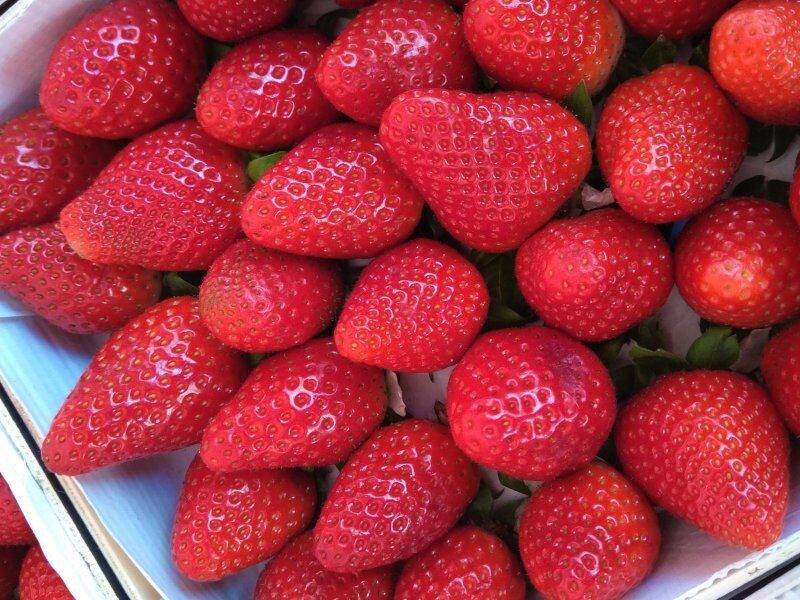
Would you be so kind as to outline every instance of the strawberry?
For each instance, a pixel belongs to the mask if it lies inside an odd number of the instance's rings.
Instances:
[[[301,470],[263,470],[221,474],[210,471],[197,457],[188,468],[178,504],[172,538],[172,555],[175,563],[182,574],[195,581],[216,581],[267,559],[275,554],[292,538],[309,525],[316,505],[316,492],[312,475]]]
[[[616,412],[615,389],[606,368],[589,348],[558,331],[537,326],[492,331],[480,337],[457,365],[450,378],[447,389],[447,413],[454,441],[471,459],[483,465],[521,479],[546,480],[575,469],[593,458],[610,434]]]
[[[553,221],[537,232],[521,247],[516,257],[516,276],[521,291],[528,303],[546,323],[582,340],[599,341],[614,338],[653,314],[666,302],[673,285],[672,260],[669,247],[655,227],[636,221],[618,209],[608,208],[593,211],[578,217]]]
[[[326,51],[316,71],[316,78],[321,90],[337,109],[356,121],[375,126],[380,123],[382,114],[396,96],[408,90],[423,87],[434,87],[469,90],[477,86],[477,69],[466,44],[460,18],[443,0],[379,0],[361,11],[344,29]]]
[[[795,170],[793,181],[790,186],[789,199],[789,205],[796,222],[800,223],[800,152],[797,156],[797,166]]]
[[[15,597],[14,593],[18,586],[20,571],[23,560],[28,550],[25,546],[6,546],[0,548],[0,600],[13,600]],[[50,600],[58,600],[54,598]]]
[[[746,115],[764,123],[788,125],[800,125],[800,70],[796,67],[800,61],[800,4],[795,0],[745,0],[739,2],[717,21],[713,29],[710,43],[709,64],[714,77]]]
[[[39,546],[32,546],[23,560],[19,581],[19,600],[73,600],[74,598],[59,575],[47,560]]]
[[[617,471],[604,463],[594,462],[576,472],[545,484],[534,493],[522,517],[519,534],[520,551],[525,568],[536,589],[548,600],[615,600],[639,584],[651,570],[658,556],[661,538],[658,520],[646,498]]]
[[[293,145],[315,130],[336,120],[338,113],[320,91],[314,78],[314,72],[328,43],[322,34],[309,30],[282,30],[268,33],[238,45],[216,63],[200,91],[197,101],[196,113],[198,121],[209,134],[220,140],[240,148],[264,151],[276,150]]]
[[[335,264],[319,259],[292,255],[260,247],[245,239],[235,243],[214,261],[200,287],[200,311],[206,325],[218,339],[235,348],[250,352],[262,353],[287,349],[309,340],[330,325],[341,304],[344,292],[342,278]]]
[[[800,436],[800,323],[796,323],[788,328],[781,331],[769,340],[764,350],[761,361],[761,371],[771,399],[782,417],[789,430],[796,436]]]
[[[391,370],[418,372],[429,372],[451,366],[466,350],[483,325],[488,313],[489,297],[486,285],[477,269],[453,249],[440,243],[425,239],[416,239],[384,253],[367,266],[346,301],[335,330],[334,337],[339,352],[347,358]]]
[[[323,506],[315,528],[315,555],[324,568],[338,572],[354,572],[378,567],[411,557],[443,535],[460,517],[478,489],[479,477],[477,470],[451,440],[446,427],[419,419],[409,419],[379,429],[356,451],[343,468]]]
[[[755,550],[764,548],[774,542],[780,534],[787,507],[789,446],[788,439],[777,412],[760,386],[741,374],[725,371],[691,371],[665,375],[636,395],[623,409],[618,420],[615,438],[617,453],[626,473],[658,504],[724,542]]]
[[[42,456],[49,469],[56,473],[67,475],[81,474],[112,464],[162,452],[175,450],[198,442],[205,424],[233,394],[245,378],[247,365],[242,357],[216,340],[201,322],[197,300],[185,296],[166,300],[152,307],[117,331],[97,352],[52,422],[42,447]]]
[[[259,577],[253,600],[321,599],[328,600],[392,600],[395,576],[391,567],[385,567],[353,573],[336,573],[325,569],[314,556],[313,547],[313,532],[308,532],[299,536],[285,546],[281,553],[270,562]]]
[[[36,539],[9,486],[5,479],[0,476],[0,546],[30,545],[36,543]],[[0,599],[4,595],[0,593]]]
[[[0,125],[0,234],[21,227],[40,223],[56,217],[58,210],[86,187],[112,158],[118,147],[116,143],[72,134],[56,127],[40,108],[33,108]]]
[[[437,89],[412,91],[398,97],[385,112],[381,125],[380,138],[389,155],[422,194],[445,228],[459,241],[473,248],[490,252],[501,252],[517,247],[536,230],[547,222],[584,179],[591,165],[591,150],[587,131],[577,119],[557,104],[534,94],[512,93],[477,94]]]
[[[166,0],[116,0],[83,18],[62,36],[52,53],[41,84],[40,99],[43,110],[58,127],[80,135],[112,139],[135,137],[152,129],[161,123],[182,115],[190,109],[205,72],[205,41],[186,22],[177,7]]]
[[[95,262],[115,264],[133,264],[152,269],[184,271],[206,269],[215,257],[240,235],[239,211],[247,190],[247,179],[239,153],[204,133],[196,122],[187,120],[170,124],[137,139],[121,151],[88,189],[65,207],[60,216],[61,228],[69,243],[81,257]]]
[[[606,103],[597,129],[597,148],[599,163],[615,198],[622,208],[639,220],[655,223],[664,223],[683,219],[699,212],[716,200],[725,189],[745,156],[748,134],[746,122],[707,73],[698,67],[670,63],[647,75],[631,80],[616,88]]]
[[[621,54],[625,39],[625,30],[618,12],[608,0],[586,0],[582,2],[571,0],[551,0],[545,4],[533,1],[519,2],[507,0],[469,0],[464,11],[465,35],[474,56],[486,73],[499,82],[504,88],[526,90],[557,99],[566,98],[583,80],[590,94],[598,93],[605,85]]]
[[[410,183],[390,160],[375,131],[361,124],[343,123],[328,126],[312,134],[285,156],[256,183],[245,202],[242,215],[242,226],[249,238],[261,245],[298,254],[332,258],[365,258],[374,256],[407,238],[419,222],[424,202]]]
[[[675,252],[675,274],[677,286],[686,302],[704,318],[712,322],[743,328],[763,327],[784,321],[800,314],[800,230],[787,209],[773,202],[752,198],[735,198],[715,205],[691,221],[679,238]]]
[[[631,27],[642,36],[653,40],[660,35],[675,39],[687,37],[707,31],[711,26],[731,5],[735,4],[737,0],[611,0]]]
[[[81,259],[68,244],[57,222],[17,230],[0,237],[0,289],[15,297],[50,322],[72,333],[91,333],[116,329],[157,301],[161,290],[161,277],[159,273],[138,267],[103,265]]]
[[[287,20],[295,4],[295,0],[177,0],[178,5],[184,16],[194,29],[206,36],[222,42],[233,42],[242,40],[264,32],[280,25]]]
[[[259,364],[234,397],[209,423],[204,432],[200,453],[204,462],[214,471],[234,471],[265,468],[310,467],[329,465],[341,462],[372,433],[382,421],[388,401],[383,372],[379,369],[350,361],[339,354],[331,338],[321,338],[283,353],[267,358]]]
[[[516,558],[499,538],[475,526],[463,526],[454,529],[441,539],[406,562],[397,584],[394,600],[447,600],[489,598],[493,600],[525,600],[525,581]]]

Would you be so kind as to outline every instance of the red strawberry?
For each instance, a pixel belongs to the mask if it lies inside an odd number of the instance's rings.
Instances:
[[[0,600],[13,600],[15,597],[14,593],[18,586],[20,571],[23,560],[28,550],[25,546],[8,546],[6,547],[0,547]],[[52,600],[57,600],[57,598],[53,598]]]
[[[197,457],[188,468],[179,500],[172,536],[172,557],[180,572],[194,581],[215,581],[263,561],[277,553],[288,541],[309,525],[316,505],[316,492],[312,475],[301,470],[263,470],[221,474],[210,471]]]
[[[654,39],[661,35],[675,39],[687,37],[706,31],[736,0],[611,0],[634,30],[647,38]]]
[[[319,599],[323,600],[392,600],[395,576],[391,567],[385,567],[353,573],[336,573],[325,569],[314,556],[313,547],[313,532],[308,532],[299,536],[285,546],[281,553],[268,564],[259,578],[253,600]]]
[[[453,89],[473,89],[477,83],[477,70],[466,44],[460,18],[443,0],[380,0],[361,11],[346,27],[326,51],[316,71],[316,79],[325,96],[341,111],[354,120],[376,126],[380,123],[382,114],[396,96],[408,90],[423,87],[437,87]]]
[[[205,43],[200,35],[190,28],[175,5],[165,0],[117,0],[84,17],[61,38],[52,54],[41,85],[40,100],[43,109],[57,126],[77,134],[112,139],[134,137],[152,129],[162,122],[181,116],[190,109],[205,72]]]
[[[615,600],[639,584],[651,570],[658,556],[661,537],[657,517],[645,497],[618,472],[604,463],[595,462],[574,473],[545,484],[534,493],[521,520],[519,538],[521,555],[527,572],[535,587],[547,600]]]
[[[36,539],[7,482],[0,476],[0,546],[28,545],[36,543]],[[0,592],[0,599],[4,596]]]
[[[233,398],[209,423],[204,432],[200,453],[204,462],[214,471],[234,471],[265,468],[310,467],[329,465],[341,462],[372,433],[382,420],[387,407],[387,395],[383,372],[377,368],[352,362],[338,354],[331,338],[321,338],[262,361]]]
[[[293,255],[260,247],[248,240],[241,240],[231,246],[213,263],[200,288],[200,310],[205,324],[218,339],[231,346],[245,351],[258,353],[282,350],[301,344],[318,334],[332,322],[343,298],[343,283],[336,264],[318,259]]]
[[[208,133],[218,139],[237,147],[265,151],[280,149],[293,145],[315,130],[336,120],[339,115],[319,89],[314,78],[314,72],[328,43],[322,34],[308,30],[282,30],[268,33],[243,43],[229,52],[215,65],[200,91],[197,102],[196,114],[199,122]]]
[[[494,331],[480,337],[457,365],[450,378],[447,389],[447,413],[454,440],[471,459],[483,465],[522,479],[547,480],[585,464],[593,458],[610,434],[617,413],[614,387],[606,368],[589,348],[560,332],[543,327],[532,326]]]
[[[715,78],[745,114],[761,122],[788,125],[800,125],[800,71],[797,67],[800,62],[800,4],[795,0],[745,0],[739,2],[717,21],[712,32],[709,59],[710,68]]]
[[[56,222],[17,230],[0,237],[0,288],[21,301],[50,322],[72,333],[91,333],[116,329],[157,301],[161,290],[161,277],[159,273],[138,267],[103,265],[81,259],[68,244]]]
[[[625,39],[625,30],[619,14],[608,0],[586,0],[582,2],[571,0],[551,0],[545,3],[531,1],[519,2],[508,0],[469,0],[464,11],[464,24],[466,37],[473,54],[485,71],[505,88],[526,90],[558,99],[568,96],[583,81],[592,95],[604,87],[621,54]]]
[[[273,28],[282,24],[288,17],[295,4],[295,0],[176,0],[183,14],[192,27],[206,36],[224,42],[233,42],[245,39]]]
[[[247,365],[242,357],[216,340],[202,323],[196,299],[188,297],[177,297],[157,304],[116,332],[95,355],[54,419],[42,447],[42,456],[49,469],[56,473],[67,475],[81,474],[111,464],[184,447],[198,442],[205,424],[233,394],[245,378]]]
[[[500,252],[515,248],[552,217],[559,207],[576,189],[588,172],[591,162],[591,148],[586,130],[577,119],[557,104],[534,94],[500,93],[479,95],[446,90],[417,90],[399,96],[386,111],[381,125],[380,138],[389,155],[422,194],[446,229],[457,239],[470,247],[491,252]]]
[[[39,546],[34,546],[28,552],[22,564],[19,582],[19,600],[74,600],[74,598],[55,569],[50,565]]]
[[[609,208],[593,211],[578,217],[553,221],[536,233],[521,247],[516,257],[516,277],[526,301],[547,324],[565,331],[581,340],[600,341],[616,337],[654,313],[665,303],[673,285],[672,261],[669,247],[655,227],[636,221],[621,211]]]
[[[748,133],[745,120],[731,104],[709,75],[698,67],[672,64],[664,66],[645,76],[631,80],[618,87],[609,98],[601,115],[597,133],[597,152],[602,171],[621,207],[639,220],[656,223],[664,223],[679,220],[700,212],[719,197],[739,167],[745,155]]]
[[[689,305],[704,318],[712,322],[743,328],[763,327],[784,321],[800,314],[800,230],[787,209],[773,202],[752,198],[736,198],[715,205],[691,221],[678,240],[675,252],[675,277],[680,293]]]
[[[391,370],[418,372],[429,372],[452,365],[465,351],[482,327],[488,313],[489,297],[485,282],[476,268],[451,247],[426,239],[416,239],[384,253],[366,267],[346,302],[336,327],[334,336],[338,350],[345,357]]]
[[[424,201],[389,158],[374,130],[359,124],[345,123],[331,125],[312,134],[285,156],[256,183],[245,202],[242,215],[242,226],[249,238],[261,245],[299,254],[332,258],[364,258],[374,256],[407,238],[419,222]]]
[[[107,164],[118,148],[117,143],[74,135],[56,127],[39,107],[19,115],[0,126],[0,233],[49,220],[55,217],[59,209],[85,188]]]
[[[115,264],[133,264],[157,270],[200,270],[208,267],[214,258],[240,235],[239,211],[247,190],[247,180],[239,153],[204,133],[195,121],[182,121],[167,125],[134,141],[120,153],[85,192],[65,207],[60,216],[61,228],[69,243],[81,257],[97,262]]]
[[[789,445],[788,438],[777,413],[762,389],[746,376],[726,371],[691,371],[663,376],[633,398],[621,411],[615,436],[617,452],[625,471],[659,505],[723,541],[751,549],[761,549],[773,543],[780,535],[787,506]]]
[[[417,419],[410,419],[379,429],[350,458],[335,483],[323,507],[314,531],[316,557],[326,569],[339,572],[354,572],[386,565],[412,556],[440,537],[456,523],[477,491],[479,478],[477,470],[454,444],[444,426]]]
[[[495,600],[525,600],[525,581],[516,558],[499,538],[477,527],[463,526],[452,530],[444,537],[406,562],[397,584],[394,600],[448,600],[488,598]]]
[[[761,363],[761,371],[772,400],[790,431],[796,436],[800,436],[800,323],[795,323],[790,327],[780,332],[768,341],[763,353]]]

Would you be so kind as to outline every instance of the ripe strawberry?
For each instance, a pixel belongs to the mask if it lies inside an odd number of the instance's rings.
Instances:
[[[477,70],[466,44],[460,18],[443,0],[379,0],[361,11],[346,27],[326,51],[316,71],[316,79],[325,96],[342,112],[354,120],[375,126],[380,123],[382,114],[396,96],[408,90],[423,87],[436,87],[454,89],[473,89],[477,83]]]
[[[312,476],[301,470],[263,470],[221,474],[210,471],[197,457],[188,468],[179,500],[172,536],[172,557],[179,570],[187,577],[196,581],[216,581],[267,559],[275,554],[292,538],[307,527],[313,515],[316,503],[316,492]]]
[[[0,476],[0,546],[30,545],[36,543],[36,539],[7,482]],[[0,593],[0,599],[4,595]]]
[[[200,288],[200,311],[206,325],[217,338],[234,348],[257,353],[285,350],[309,340],[330,325],[341,304],[344,292],[342,278],[335,264],[324,260],[288,254],[260,247],[245,239],[235,243],[214,261]]]
[[[343,123],[328,126],[312,134],[285,156],[256,183],[245,202],[242,215],[242,226],[249,238],[261,245],[298,254],[332,258],[365,258],[374,256],[407,238],[419,222],[424,202],[410,183],[391,161],[374,130],[360,124]]]
[[[790,327],[780,332],[769,340],[764,350],[761,361],[761,371],[772,400],[782,417],[789,430],[796,436],[800,436],[800,323],[796,323]]]
[[[178,5],[184,16],[194,29],[206,36],[224,42],[233,42],[245,39],[279,26],[287,19],[295,4],[295,0],[177,0]]]
[[[534,493],[521,520],[519,538],[521,555],[528,575],[539,592],[548,600],[615,600],[639,584],[651,570],[658,556],[661,537],[657,518],[647,499],[616,470],[601,462],[594,462],[579,471],[545,484]]]
[[[314,72],[328,43],[322,34],[308,30],[282,30],[268,33],[238,45],[224,56],[213,68],[198,97],[196,111],[198,121],[209,134],[220,140],[240,148],[264,151],[276,150],[293,145],[315,130],[336,120],[339,115],[319,89],[314,78]]]
[[[489,297],[485,282],[476,268],[451,247],[426,239],[416,239],[384,253],[367,266],[346,301],[335,330],[334,337],[339,352],[347,358],[391,370],[418,372],[429,372],[451,366],[465,351],[482,327],[488,313]]]
[[[693,371],[665,375],[635,396],[621,411],[615,435],[617,452],[625,471],[658,504],[724,542],[752,549],[762,549],[776,540],[780,534],[787,505],[788,483],[788,438],[777,413],[764,392],[756,383],[741,374],[725,371]]]
[[[74,598],[55,569],[50,565],[39,546],[32,547],[28,552],[23,561],[19,579],[19,600],[74,600]]]
[[[736,0],[611,0],[631,27],[642,36],[653,39],[661,35],[674,39],[689,37],[707,30]]]
[[[7,546],[5,547],[0,547],[0,600],[11,600],[15,597],[14,593],[18,586],[20,570],[24,558],[28,550],[25,546]]]
[[[116,0],[83,18],[62,37],[51,55],[40,89],[40,101],[43,109],[58,127],[80,135],[112,139],[135,137],[166,121],[182,115],[190,109],[205,72],[205,43],[200,35],[191,29],[175,6],[166,0]]]
[[[588,172],[591,162],[591,148],[586,130],[578,120],[556,103],[533,94],[513,93],[475,94],[446,90],[416,90],[399,96],[385,112],[381,125],[380,138],[389,155],[422,194],[446,229],[457,239],[470,247],[490,252],[500,252],[515,248],[552,217],[559,207],[576,189]]]
[[[15,297],[50,322],[72,333],[91,333],[116,329],[157,301],[161,290],[161,277],[159,273],[135,267],[96,264],[80,258],[68,244],[57,222],[17,230],[0,237],[0,289]]]
[[[698,67],[670,63],[645,76],[631,80],[618,87],[609,98],[601,115],[597,132],[597,149],[600,165],[615,198],[622,208],[639,220],[655,223],[664,223],[679,220],[700,212],[719,197],[739,167],[745,155],[748,133],[745,120],[731,104],[709,75]]]
[[[412,556],[440,537],[456,523],[477,491],[479,478],[477,470],[454,444],[445,427],[428,421],[410,419],[379,429],[356,451],[343,468],[323,506],[314,531],[316,557],[326,569],[339,572],[354,572],[386,565]]]
[[[262,361],[245,382],[234,397],[209,423],[204,432],[200,454],[207,466],[216,471],[234,471],[266,468],[313,467],[340,463],[377,428],[386,412],[387,395],[383,372],[377,368],[352,362],[337,353],[332,338],[321,338]]]
[[[800,70],[796,67],[800,61],[800,4],[795,0],[745,0],[739,2],[717,21],[712,32],[709,57],[710,69],[720,86],[728,92],[742,111],[752,118],[765,123],[789,125],[800,125]]]
[[[394,600],[455,600],[465,598],[490,598],[494,600],[525,600],[525,581],[516,558],[499,538],[475,526],[462,526],[452,530],[444,537],[406,562],[397,584]]]
[[[593,211],[578,217],[553,221],[537,232],[521,247],[516,257],[516,276],[521,291],[527,302],[547,324],[560,329],[581,340],[600,341],[616,337],[654,313],[665,303],[673,285],[672,260],[669,247],[655,227],[637,221],[617,209],[608,208]]]
[[[157,270],[198,270],[207,268],[215,257],[240,235],[239,211],[247,190],[247,179],[239,153],[205,134],[196,122],[187,120],[167,125],[134,141],[120,153],[85,192],[66,206],[60,216],[61,228],[69,243],[81,257],[95,262],[115,264],[133,264]]]
[[[587,0],[581,3],[570,0],[552,0],[546,3],[526,2],[513,2],[509,0],[469,0],[464,11],[465,35],[474,56],[483,69],[505,88],[530,91],[558,99],[566,97],[583,81],[592,95],[604,87],[621,54],[625,39],[624,25],[617,11],[608,0]]]
[[[55,218],[59,209],[85,188],[107,164],[118,148],[117,143],[74,135],[56,127],[39,107],[18,115],[0,126],[0,234],[21,227],[40,223]]]
[[[247,365],[242,357],[216,340],[201,322],[197,301],[190,297],[178,297],[158,303],[116,332],[97,352],[54,419],[42,447],[42,456],[49,469],[58,474],[77,475],[115,463],[184,447],[198,442],[205,424],[233,394],[245,378]]]
[[[679,238],[675,252],[675,277],[680,293],[689,305],[703,317],[712,322],[743,328],[766,327],[789,319],[800,313],[800,230],[787,209],[773,202],[752,198],[735,198],[715,205],[691,221]]]
[[[331,600],[392,600],[395,576],[391,567],[385,567],[353,573],[336,573],[325,569],[314,556],[313,547],[314,533],[310,531],[299,536],[285,546],[281,553],[270,562],[259,577],[253,600],[280,600],[308,598]]]

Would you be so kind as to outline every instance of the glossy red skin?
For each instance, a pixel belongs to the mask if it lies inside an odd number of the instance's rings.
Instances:
[[[56,217],[58,210],[79,193],[85,189],[110,160],[118,149],[118,145],[113,142],[79,136],[57,128],[40,108],[34,108],[19,115],[0,125],[0,234],[18,228],[41,223]]]
[[[734,198],[717,204],[691,221],[678,239],[674,255],[676,283],[684,299],[700,315],[711,322],[748,329],[776,324],[800,314],[800,230],[787,209],[777,203],[753,198]]]
[[[183,575],[195,581],[216,581],[263,561],[276,554],[285,544],[310,524],[316,504],[316,491],[312,475],[300,470],[263,470],[232,473],[213,473],[198,457],[192,462],[187,471],[177,508],[171,544],[173,561]]]
[[[624,25],[617,11],[608,0],[587,0],[581,3],[570,0],[553,0],[543,3],[532,0],[469,0],[464,11],[465,34],[472,53],[485,72],[504,88],[534,92],[560,100],[571,94],[583,80],[590,94],[595,94],[603,88],[615,66],[622,51],[625,39]]]
[[[638,585],[651,571],[659,553],[661,537],[657,517],[644,495],[613,468],[602,462],[594,462],[578,471],[546,484],[534,493],[520,522],[519,541],[521,556],[529,577],[538,591],[546,600],[615,600]]]
[[[336,464],[346,459],[380,424],[385,413],[388,400],[383,370],[352,362],[337,353],[332,338],[320,338],[288,351],[265,359],[257,366],[230,402],[210,421],[203,434],[200,455],[208,467],[216,471],[232,471],[267,468],[314,467]]]
[[[409,419],[379,429],[348,460],[324,503],[314,531],[314,555],[326,569],[338,572],[355,572],[387,565],[412,556],[439,538],[456,523],[477,491],[479,480],[478,471],[453,442],[444,426],[417,419]]]
[[[19,600],[75,600],[59,575],[49,563],[38,545],[32,547],[25,556],[20,574],[19,591]]]
[[[800,125],[800,71],[796,68],[800,60],[800,5],[794,0],[745,0],[737,4],[717,21],[712,32],[709,55],[710,69],[720,86],[728,92],[743,113],[760,122],[781,125]]]
[[[661,35],[673,39],[683,38],[707,31],[713,24],[731,5],[735,4],[737,0],[611,0],[623,16],[632,29],[647,38],[654,39]]]
[[[524,600],[526,584],[517,559],[500,539],[494,535],[474,526],[467,525],[455,528],[442,538],[406,562],[397,584],[394,600],[462,600],[468,598],[490,598],[494,600]]]
[[[117,0],[84,17],[61,38],[52,53],[40,88],[40,101],[43,109],[58,127],[80,135],[111,139],[136,137],[171,119],[181,116],[190,110],[205,71],[205,40],[187,24],[176,6],[166,0]]]
[[[317,86],[313,75],[329,42],[322,34],[309,30],[281,30],[268,33],[236,46],[215,64],[200,91],[197,101],[196,116],[203,128],[212,136],[235,147],[261,151],[285,149],[300,141],[310,133],[337,120],[339,115]]]
[[[295,4],[295,0],[177,0],[178,6],[186,19],[194,29],[206,36],[222,42],[236,42],[264,32],[280,25],[288,18]]]
[[[796,436],[800,436],[800,323],[796,323],[791,326],[779,332],[769,340],[764,350],[761,361],[761,371],[771,399],[789,430]]]
[[[665,223],[684,219],[703,210],[719,198],[744,159],[748,138],[748,129],[744,118],[728,100],[708,73],[698,67],[672,64],[662,67],[645,76],[630,80],[616,88],[606,103],[600,118],[597,131],[597,154],[602,171],[619,205],[638,220],[654,223]]]
[[[610,434],[616,413],[616,403],[614,387],[606,368],[589,348],[557,330],[536,326],[498,330],[482,335],[470,348],[451,374],[447,389],[447,412],[452,435],[458,446],[475,462],[521,479],[541,481],[551,479],[589,462],[597,453]]]
[[[42,447],[42,456],[48,468],[55,473],[66,475],[82,474],[111,464],[181,448],[197,443],[207,422],[232,396],[246,376],[247,368],[244,357],[215,339],[201,321],[195,298],[184,296],[166,300],[152,307],[116,332],[97,352],[52,422]]]
[[[0,546],[30,545],[36,543],[36,539],[7,482],[0,476]]]
[[[414,90],[398,97],[386,111],[381,124],[380,139],[392,159],[422,194],[444,227],[459,241],[473,248],[489,252],[503,252],[517,247],[535,231],[547,222],[583,181],[591,165],[591,147],[585,127],[571,114],[555,103],[535,94],[513,93],[473,94],[448,90]]]
[[[249,238],[260,245],[297,254],[339,259],[368,258],[376,255],[406,239],[413,231],[420,219],[424,201],[408,180],[391,161],[373,129],[356,123],[343,123],[328,126],[313,133],[288,153],[255,184],[245,202],[242,213],[242,227]]]
[[[279,600],[309,598],[329,600],[392,600],[395,577],[393,568],[388,566],[356,573],[336,573],[325,569],[314,556],[313,547],[314,533],[310,531],[300,535],[284,547],[280,554],[271,561],[260,575],[253,600]]]
[[[13,600],[15,597],[14,593],[18,586],[19,576],[20,571],[23,560],[28,550],[26,546],[6,546],[0,548],[0,600]]]
[[[260,353],[284,350],[305,342],[323,331],[333,320],[344,296],[344,285],[338,267],[332,262],[285,253],[260,247],[245,238],[230,246],[211,266],[200,287],[200,311],[206,325],[217,338],[230,346],[244,351]]]
[[[692,371],[675,373],[661,377],[627,403],[620,413],[615,435],[617,453],[626,474],[646,492],[655,503],[724,542],[754,550],[765,548],[777,539],[781,531],[787,506],[789,445],[787,435],[777,412],[762,388],[742,374],[725,371]]]
[[[205,134],[196,122],[187,120],[170,124],[137,139],[120,152],[89,188],[64,208],[60,216],[60,225],[69,243],[81,257],[96,262],[111,264],[131,264],[157,270],[189,271],[206,269],[216,256],[241,235],[239,213],[248,185],[240,153]]]
[[[339,353],[355,361],[404,372],[431,372],[454,364],[467,349],[484,324],[488,313],[489,297],[485,282],[475,266],[450,247],[434,241],[420,238],[408,242],[381,255],[367,266],[346,301],[335,328],[334,337]]]
[[[383,113],[395,97],[408,90],[426,87],[471,90],[477,86],[477,68],[466,44],[460,18],[443,0],[379,0],[360,12],[346,27],[326,51],[316,73],[316,79],[325,96],[342,112],[354,120],[373,126],[379,125]]]
[[[159,300],[161,289],[161,273],[133,266],[102,265],[81,259],[68,244],[57,222],[17,230],[0,237],[0,289],[14,297],[51,323],[69,332],[82,334],[115,330]]]
[[[584,341],[602,341],[616,337],[655,313],[667,300],[673,285],[672,257],[669,246],[655,227],[637,221],[618,209],[607,208],[592,211],[577,217],[552,221],[536,233],[519,249],[515,261],[516,278],[522,294],[538,316],[548,324]]]

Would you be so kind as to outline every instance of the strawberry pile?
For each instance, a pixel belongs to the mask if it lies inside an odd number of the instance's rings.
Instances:
[[[531,1],[349,0],[308,29],[306,9],[286,0],[114,0],[73,25],[53,49],[36,107],[0,126],[0,288],[55,325],[75,334],[110,333],[53,420],[40,452],[53,473],[76,476],[117,463],[200,444],[180,492],[171,543],[174,565],[185,578],[210,583],[266,561],[254,599],[523,600],[529,582],[546,598],[612,600],[641,584],[658,562],[661,537],[657,506],[728,544],[759,551],[779,539],[788,507],[790,433],[800,436],[800,320],[800,205],[800,184],[745,176],[750,155],[785,155],[800,121],[800,11],[799,0],[569,0]],[[7,488],[0,489],[0,600],[20,582],[22,600],[71,597],[37,546],[24,559],[19,546],[36,543]],[[448,384],[432,411],[401,402],[415,373]],[[661,316],[677,307],[694,322],[698,335],[682,345]]]

